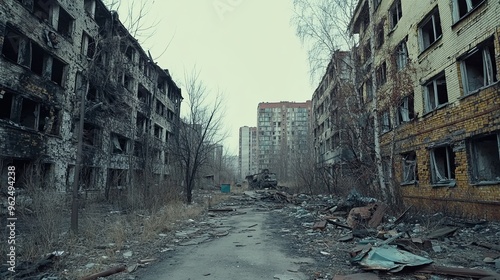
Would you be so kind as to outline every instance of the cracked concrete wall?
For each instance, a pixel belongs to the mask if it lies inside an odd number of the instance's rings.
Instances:
[[[167,175],[168,167],[165,163],[167,137],[174,134],[180,112],[181,92],[167,71],[155,64],[137,42],[126,30],[114,14],[107,10],[100,0],[71,1],[39,0],[3,0],[0,9],[0,104],[3,111],[0,115],[0,158],[3,164],[2,177],[9,163],[47,163],[53,166],[50,170],[53,187],[60,191],[70,190],[73,181],[76,156],[77,132],[81,95],[86,96],[85,125],[96,128],[95,145],[83,145],[83,160],[84,170],[93,172],[92,178],[82,178],[83,182],[93,182],[88,188],[102,190],[108,183],[108,171],[116,169],[128,171],[141,168],[141,159],[133,154],[134,143],[141,143],[147,138],[153,138],[154,129],[148,129],[145,134],[140,134],[136,122],[138,111],[152,123],[162,127],[164,133],[159,137],[157,145],[161,151],[161,161],[155,163],[156,174]],[[100,67],[107,76],[98,77],[106,83],[98,97],[91,98],[87,86],[97,79],[92,71],[98,68],[97,59],[108,61],[107,67]],[[123,58],[129,54],[122,53],[119,49],[102,51],[106,56],[97,53],[105,47],[106,42],[117,43],[132,48],[133,58],[129,60]],[[113,153],[113,136],[118,134],[127,149],[125,154]],[[137,93],[139,85],[151,95],[151,102],[147,105],[140,101]],[[130,80],[127,86],[115,68],[122,68]],[[161,103],[166,109],[155,112],[156,102]],[[121,96],[121,100],[108,100]],[[96,53],[92,56],[88,52],[92,50]],[[2,180],[0,184],[5,184],[8,180]],[[119,105],[121,110],[113,110]],[[112,34],[111,30],[120,30]]]

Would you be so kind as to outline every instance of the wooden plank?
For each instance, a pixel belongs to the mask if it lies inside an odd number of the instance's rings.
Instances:
[[[374,228],[378,226],[381,223],[386,211],[388,208],[388,206],[384,204],[377,204],[377,206],[375,212],[373,213],[371,218],[369,222],[368,221],[368,226]]]

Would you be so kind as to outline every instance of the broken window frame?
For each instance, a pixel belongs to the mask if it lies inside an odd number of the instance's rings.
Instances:
[[[99,147],[100,145],[100,136],[101,131],[99,127],[91,123],[85,122],[84,121],[84,126],[82,138],[82,141],[84,145],[95,147]],[[77,134],[76,132],[75,135]]]
[[[136,135],[140,137],[141,136],[149,132],[150,128],[151,121],[144,115],[141,113],[137,112],[136,121]]]
[[[85,57],[86,55],[87,59],[91,60],[94,58],[96,49],[95,48],[96,46],[95,41],[88,33],[84,32],[82,32],[82,37],[81,52]]]
[[[378,49],[384,44],[385,40],[385,32],[384,28],[385,22],[385,18],[384,18],[377,24],[375,29],[376,35],[376,46],[375,44],[376,49]]]
[[[409,58],[407,46],[407,37],[401,41],[398,45],[395,50],[396,64],[396,68],[398,71],[403,70],[407,66]]]
[[[470,182],[474,185],[479,185],[498,184],[500,181],[500,132],[498,132],[473,137],[467,140],[468,147],[469,173]],[[479,161],[479,157],[489,157],[489,164],[484,164],[484,161]],[[488,140],[491,142],[489,145],[483,142],[489,138],[496,138]],[[484,172],[490,173],[489,176],[485,176]],[[496,166],[498,170],[494,170]],[[493,147],[489,146],[493,145]]]
[[[442,72],[431,79],[423,86],[424,94],[424,113],[428,113],[434,111],[443,107],[448,104],[448,98],[446,78],[445,74],[446,73]],[[446,95],[445,101],[443,95]],[[440,87],[444,85],[444,89]]]
[[[111,147],[111,153],[114,154],[128,154],[129,150],[129,139],[120,135],[115,133],[111,133],[110,137]]]
[[[401,154],[402,158],[402,173],[400,185],[405,185],[414,184],[418,181],[417,164],[416,155],[415,151],[411,151],[403,154]]]
[[[400,125],[409,122],[414,119],[415,115],[414,108],[414,104],[413,95],[409,95],[407,96],[402,98],[402,100],[400,104],[397,109],[398,114],[398,118],[397,118],[399,126]]]
[[[369,102],[373,100],[374,93],[373,86],[373,82],[371,78],[370,78],[365,81],[366,98],[366,102]]]
[[[422,53],[430,47],[442,37],[442,31],[440,17],[438,7],[437,5],[430,13],[430,14],[423,19],[418,25],[418,29],[420,50]]]
[[[31,3],[31,7],[28,7],[36,17],[43,21],[49,21],[52,13],[52,9],[51,4],[54,1],[50,0],[35,0]]]
[[[387,68],[386,63],[385,61],[381,63],[381,64],[377,69],[376,74],[376,78],[377,86],[383,86],[387,81]]]
[[[61,114],[60,110],[54,107],[46,105],[41,104],[39,112],[38,131],[47,134],[55,135],[59,135],[60,122],[60,114]]]
[[[55,135],[59,135],[60,119],[60,110],[52,106],[41,103],[15,94],[9,91],[4,91],[0,100],[2,104],[9,108],[8,111],[2,110],[2,112],[7,112],[1,119],[9,120],[24,127],[41,132],[45,134]],[[33,109],[27,109],[25,104],[31,104]],[[29,122],[26,118],[30,113],[32,118]],[[10,96],[9,100],[5,101],[6,96]]]
[[[163,127],[157,124],[154,124],[154,136],[160,140],[164,140],[162,139],[163,135]]]
[[[452,187],[456,185],[455,176],[455,154],[452,148],[449,144],[448,146],[442,146],[431,149],[429,154],[430,156],[431,184],[435,186],[448,186]],[[436,156],[437,150],[442,151],[444,148],[444,158],[437,159]]]
[[[2,119],[11,120],[12,116],[13,107],[15,96],[12,92],[3,90],[0,90],[0,105],[2,105],[0,111],[0,119]]]
[[[6,34],[13,33],[16,38],[4,39],[2,54],[7,59],[19,65],[27,68],[35,74],[49,79],[60,86],[64,87],[65,80],[67,73],[67,63],[59,59],[52,55],[39,45],[32,41],[22,34],[7,26],[7,30]],[[13,52],[16,45],[17,45],[17,52],[6,56],[4,48],[11,42],[18,41],[18,43],[14,44],[10,48]],[[17,54],[17,58],[14,62],[14,54]]]
[[[472,94],[497,82],[497,71],[495,57],[495,50],[493,36],[467,52],[467,54],[459,59],[460,63],[460,67],[464,96]],[[483,67],[475,73],[472,70],[478,70],[474,67],[479,65],[475,65],[480,61]],[[480,53],[480,58],[476,57]],[[482,70],[482,74],[478,72]],[[473,74],[476,74],[474,77]]]
[[[138,101],[148,105],[151,103],[152,95],[140,82],[137,91],[137,97]]]
[[[402,9],[401,0],[395,0],[393,4],[391,6],[389,10],[390,20],[390,27],[391,31],[395,29],[396,28],[399,21],[402,17]]]
[[[39,125],[40,105],[40,104],[30,99],[24,98],[22,98],[20,102],[21,106],[19,114],[19,124],[27,128],[34,129],[32,130],[37,130]],[[28,109],[28,105],[29,103],[29,107]]]
[[[380,118],[381,133],[385,133],[390,131],[392,129],[391,122],[390,111],[388,110],[384,110],[381,115]]]
[[[485,0],[452,0],[452,9],[453,23],[457,23],[458,22],[469,15],[480,6],[487,1]],[[465,11],[461,10],[465,7]]]
[[[124,74],[123,77],[123,85],[127,90],[132,91],[133,91],[134,85],[134,80],[131,75]]]
[[[166,108],[165,106],[160,100],[156,99],[156,103],[155,110],[156,114],[160,115],[161,116],[165,116],[165,112]]]
[[[60,35],[61,35],[66,38],[71,38],[72,36],[73,31],[73,27],[75,19],[60,5],[59,5],[57,11],[58,9],[58,15],[57,20],[54,25],[54,27]]]

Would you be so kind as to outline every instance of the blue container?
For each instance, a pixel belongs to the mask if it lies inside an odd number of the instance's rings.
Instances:
[[[224,193],[229,193],[230,191],[230,184],[221,184],[221,192]]]

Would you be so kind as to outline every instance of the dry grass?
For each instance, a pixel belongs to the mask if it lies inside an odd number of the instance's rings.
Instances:
[[[176,222],[186,220],[198,217],[202,214],[204,210],[204,206],[194,204],[190,205],[186,205],[180,202],[171,203],[148,217],[145,217],[142,223],[143,223],[142,240],[147,241],[155,237],[160,233],[165,233],[173,229]]]

